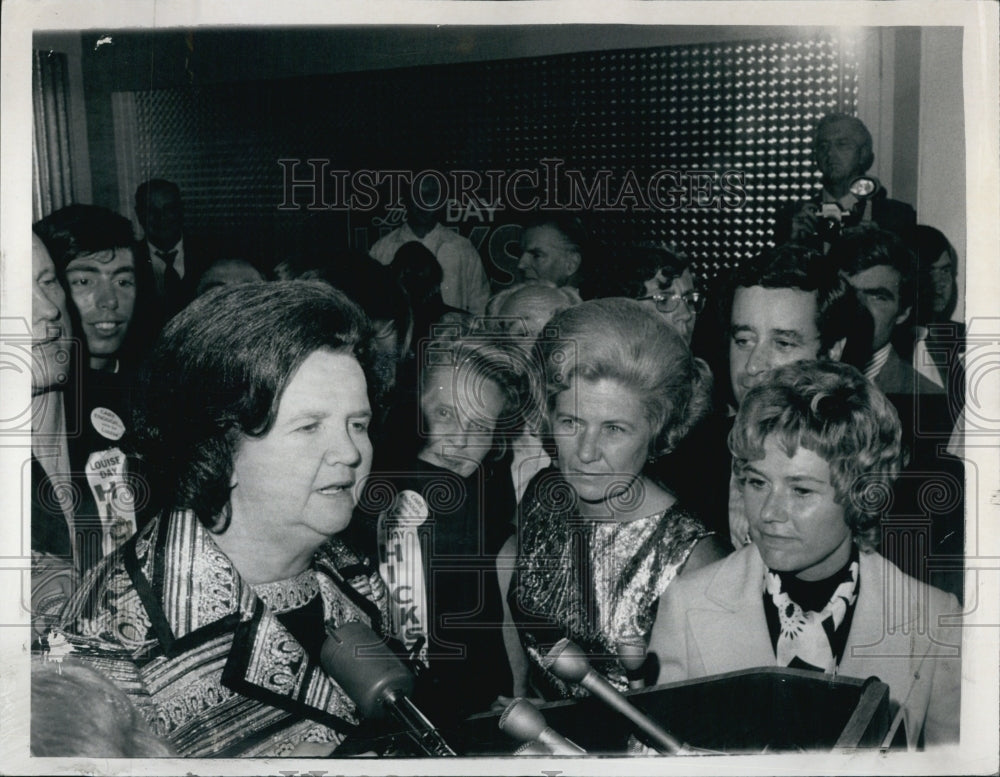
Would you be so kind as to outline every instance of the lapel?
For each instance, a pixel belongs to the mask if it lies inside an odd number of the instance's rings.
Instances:
[[[911,396],[915,394],[943,394],[944,390],[914,370],[910,364],[903,360],[893,348],[889,351],[889,356],[885,364],[876,377],[875,384],[884,394],[899,394]]]
[[[882,636],[887,630],[883,621],[882,597],[885,590],[884,583],[884,571],[881,564],[873,563],[872,553],[859,553],[860,574],[858,598],[843,658],[839,668],[840,672],[849,676],[855,676],[856,672],[863,671],[864,656],[866,649],[880,642]]]
[[[755,546],[749,545],[731,554],[718,564],[718,569],[705,591],[705,606],[692,609],[688,614],[688,625],[701,655],[706,675],[731,671],[735,668],[745,668],[774,665],[775,659],[767,629],[762,600],[764,566]]]
[[[879,554],[862,552],[859,557],[860,571],[860,588],[844,656],[838,669],[839,675],[864,679],[874,675],[889,686],[893,705],[902,705],[906,710],[904,718],[909,744],[914,747],[923,725],[929,698],[933,669],[922,672],[923,660],[932,652],[944,650],[953,656],[958,647],[938,646],[928,632],[929,624],[917,620],[939,611],[931,603],[932,589],[903,574]],[[705,591],[705,598],[688,613],[688,628],[698,649],[706,675],[762,666],[775,666],[775,659],[763,612],[762,595],[763,563],[754,546],[747,546],[718,563],[718,569]]]
[[[752,544],[735,552],[718,564],[718,569],[706,589],[704,604],[689,611],[688,624],[708,674],[732,671],[735,667],[774,666],[775,660],[763,610],[762,585],[764,570],[763,560]],[[896,574],[880,554],[862,552],[859,557],[860,571],[860,590],[844,655],[838,671],[841,675],[861,677],[879,673],[888,684],[901,672],[908,673],[907,663],[897,660],[914,654],[913,638],[918,615],[916,582],[900,574]]]
[[[126,566],[146,610],[163,654],[170,660],[199,649],[227,652],[221,683],[240,694],[301,717],[313,719],[345,734],[355,729],[355,707],[337,684],[333,682],[241,577],[194,514],[180,511],[159,517],[137,536],[125,556]],[[317,565],[326,622],[342,623],[352,619],[368,623],[378,619],[356,602],[362,597],[344,592],[347,586],[331,561]],[[231,642],[217,638],[231,633]]]
[[[862,552],[859,557],[860,569],[860,590],[852,624],[840,670],[842,674],[854,676],[883,672],[889,675],[900,662],[887,660],[903,658],[920,659],[922,655],[915,640],[918,635],[927,631],[927,623],[921,624],[916,620],[929,612],[930,601],[921,602],[922,595],[930,590],[900,572],[880,554]]]
[[[876,377],[875,384],[884,394],[899,393],[903,393],[901,386],[904,381],[904,377],[902,369],[903,364],[902,360],[898,357],[894,349],[890,349],[887,360]],[[905,392],[912,392],[912,386],[905,387]]]
[[[152,272],[152,262],[148,244],[145,239],[134,242],[132,249],[136,268],[149,268]]]

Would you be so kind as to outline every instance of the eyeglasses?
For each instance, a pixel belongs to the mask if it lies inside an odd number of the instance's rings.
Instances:
[[[692,291],[681,295],[674,293],[658,293],[637,298],[637,301],[653,300],[657,311],[664,313],[675,312],[683,301],[693,314],[697,315],[705,308],[706,297],[702,292]]]

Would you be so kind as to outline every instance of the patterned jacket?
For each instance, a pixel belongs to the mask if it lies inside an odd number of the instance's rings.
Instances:
[[[66,635],[75,657],[91,664],[124,691],[156,733],[168,740],[184,756],[254,756],[287,754],[299,741],[338,742],[357,728],[356,708],[339,686],[330,679],[239,574],[192,512],[175,512],[155,519],[94,569],[62,611],[59,629]],[[350,621],[361,621],[381,632],[386,602],[385,587],[377,573],[336,538],[320,547],[313,560],[328,630]]]

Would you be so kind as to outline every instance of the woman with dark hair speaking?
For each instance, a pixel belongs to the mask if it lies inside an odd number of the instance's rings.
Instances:
[[[374,568],[335,537],[351,520],[356,491],[370,469],[372,450],[369,438],[372,349],[370,325],[362,312],[341,293],[320,282],[293,281],[221,287],[197,299],[169,323],[156,346],[144,376],[144,400],[138,412],[138,447],[158,481],[154,493],[171,495],[157,518],[101,563],[64,609],[60,626],[74,657],[84,660],[121,688],[155,733],[184,756],[281,755],[328,752],[357,724],[354,705],[322,669],[318,658],[328,630],[355,620],[381,629],[386,591]]]

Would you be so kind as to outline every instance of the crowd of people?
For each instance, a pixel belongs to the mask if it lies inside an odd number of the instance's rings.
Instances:
[[[127,218],[95,205],[68,205],[33,225],[32,513],[33,747],[34,755],[199,756],[394,754],[395,748],[326,669],[324,648],[338,627],[359,621],[385,641],[414,676],[413,699],[444,732],[518,697],[548,702],[587,694],[552,673],[548,653],[564,637],[581,646],[596,669],[621,691],[763,665],[883,679],[909,747],[958,741],[964,516],[962,463],[946,446],[962,414],[962,324],[951,321],[958,295],[956,249],[866,174],[873,162],[871,135],[855,117],[831,115],[817,126],[813,152],[824,186],[814,199],[777,212],[774,244],[710,285],[677,245],[596,246],[581,213],[537,213],[524,225],[517,283],[492,289],[476,248],[411,198],[405,223],[365,251],[285,258],[271,267],[211,250],[186,232],[180,188],[162,179],[147,180],[135,193],[138,241]],[[85,727],[79,700],[94,697]]]

